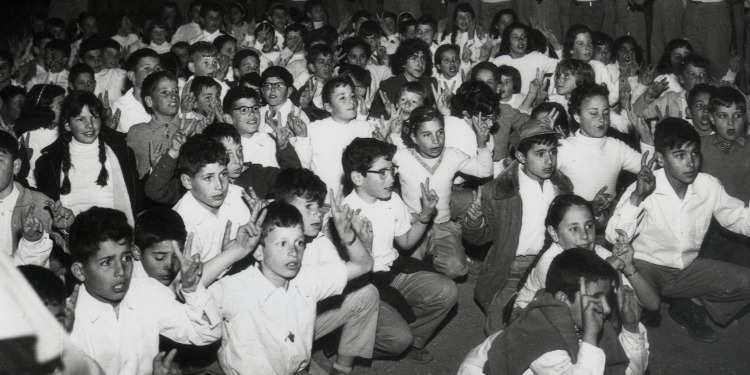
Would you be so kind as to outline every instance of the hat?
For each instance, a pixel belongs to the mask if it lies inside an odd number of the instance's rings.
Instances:
[[[520,143],[524,140],[541,135],[554,135],[559,138],[560,138],[564,135],[543,121],[535,119],[531,119],[519,127],[518,131],[515,132],[510,141],[515,149],[517,149]]]

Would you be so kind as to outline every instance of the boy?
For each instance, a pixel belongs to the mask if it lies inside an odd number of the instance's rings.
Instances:
[[[422,40],[430,46],[430,50],[433,56],[435,55],[438,47],[437,43],[435,43],[437,28],[437,23],[433,17],[429,15],[424,15],[417,20],[416,29],[416,36]],[[395,53],[395,48],[393,48],[393,52]]]
[[[294,91],[293,84],[294,77],[285,68],[272,66],[266,69],[261,76],[262,85],[260,91],[266,104],[260,108],[260,126],[259,130],[270,134],[274,134],[274,130],[268,122],[275,123],[275,127],[288,127],[288,122],[289,116],[296,116],[299,112],[299,119],[308,125],[311,122],[305,113],[300,111],[300,108],[294,105],[290,97]]]
[[[226,149],[220,142],[199,134],[189,138],[180,149],[177,170],[182,186],[188,191],[173,208],[183,218],[188,233],[193,233],[193,252],[200,254],[201,261],[209,261],[221,252],[223,238],[227,221],[231,221],[230,239],[234,238],[240,225],[250,221],[250,212],[243,200],[243,189],[229,183],[227,166],[229,161]]]
[[[683,90],[679,93],[672,91],[666,91],[666,85],[661,85],[660,82],[654,82],[633,104],[633,110],[635,114],[640,115],[647,119],[670,117],[679,117],[686,119],[689,111],[686,98],[688,93],[695,85],[708,82],[708,78],[710,62],[702,56],[696,55],[688,55],[681,63],[678,70],[678,81]]]
[[[21,265],[18,269],[31,286],[50,313],[57,319],[62,326],[65,326],[66,320],[65,308],[66,302],[65,300],[66,294],[64,282],[55,273],[48,269],[37,265]]]
[[[307,0],[304,5],[304,13],[312,20],[314,29],[318,29],[324,25],[328,24],[328,15],[326,11],[322,0]]]
[[[332,367],[341,373],[350,373],[354,357],[371,358],[375,339],[378,305],[379,300],[377,290],[368,282],[363,284],[357,281],[357,285],[352,285],[339,297],[334,297],[323,300],[318,305],[315,330],[315,339],[323,337],[336,328],[342,327],[338,355]],[[329,263],[344,263],[337,250],[337,246],[347,245],[353,233],[344,233],[340,236],[334,236],[330,226],[325,221],[322,207],[326,194],[326,185],[308,169],[289,169],[279,174],[272,191],[276,201],[289,204],[298,209],[302,216],[306,248],[302,260],[302,267],[319,267]],[[372,246],[361,240],[349,246]]]
[[[688,112],[689,120],[695,128],[698,133],[701,137],[714,134],[711,121],[711,115],[709,112],[709,103],[711,98],[717,91],[716,87],[706,83],[699,83],[692,88],[687,96]]]
[[[286,6],[282,3],[276,3],[270,5],[272,6],[268,9],[267,18],[268,23],[273,27],[276,43],[275,48],[279,50],[283,49],[285,39],[284,32],[289,22],[288,12]]]
[[[222,115],[221,106],[222,88],[213,78],[205,77],[194,77],[189,85],[190,93],[195,99],[191,112],[187,114],[187,118],[203,120],[210,124],[221,119]]]
[[[744,202],[729,195],[717,178],[699,172],[701,165],[701,140],[694,128],[683,119],[667,118],[657,125],[655,133],[655,156],[647,163],[645,154],[636,183],[630,186],[622,196],[606,229],[607,239],[614,243],[620,229],[632,238],[636,268],[663,296],[677,298],[670,306],[669,313],[674,320],[685,326],[693,339],[706,342],[718,341],[717,333],[706,324],[706,312],[719,324],[725,326],[750,302],[750,272],[740,266],[697,256],[713,215],[720,225],[729,230],[746,236],[750,234],[750,210]],[[651,172],[654,162],[664,169]]]
[[[126,63],[127,77],[133,86],[122,96],[116,99],[112,105],[113,112],[120,111],[120,120],[117,130],[123,133],[128,133],[128,130],[134,125],[151,121],[152,117],[150,113],[144,107],[141,89],[142,84],[146,77],[152,73],[161,70],[160,60],[158,54],[150,48],[143,48],[132,53],[128,58]]]
[[[462,68],[469,69],[468,65],[462,63],[459,54],[459,47],[451,44],[439,46],[434,54],[434,63],[435,71],[433,75],[437,80],[438,85],[442,91],[450,91],[449,95],[455,94],[456,91],[463,82],[462,76],[464,72]]]
[[[234,73],[234,77],[236,77],[236,81],[238,81],[247,74],[252,72],[259,73],[260,57],[256,51],[249,49],[244,49],[237,52],[233,59],[232,66]]]
[[[121,67],[121,56],[122,46],[116,41],[112,39],[105,39],[102,43],[102,63],[105,69],[115,69]]]
[[[70,247],[73,258],[72,273],[82,283],[75,311],[76,320],[71,335],[71,340],[98,363],[107,374],[152,374],[153,359],[158,353],[159,334],[181,343],[196,345],[205,345],[221,338],[220,317],[213,299],[199,281],[202,267],[200,260],[193,260],[187,268],[187,262],[183,263],[181,284],[185,305],[175,300],[173,294],[152,278],[131,278],[133,266],[132,236],[133,232],[122,212],[112,209],[93,207],[79,215],[70,229]]]
[[[90,66],[80,63],[72,66],[70,70],[68,78],[69,90],[74,91],[86,91],[94,93],[96,86],[95,75],[93,70]]]
[[[522,319],[511,324],[507,329],[489,336],[484,342],[469,353],[458,371],[461,375],[514,373],[521,374],[576,373],[613,373],[644,374],[648,365],[649,350],[645,327],[640,323],[636,295],[629,286],[620,286],[618,274],[608,263],[588,249],[570,249],[555,257],[550,266],[546,281],[546,290],[540,290],[535,298],[521,314]],[[612,325],[610,312],[617,308],[622,330],[618,335]],[[609,296],[616,291],[618,306],[610,306]]]
[[[315,89],[312,102],[317,108],[323,109],[322,93],[322,89],[325,84],[332,76],[335,65],[333,51],[328,45],[316,45],[309,48],[306,55],[307,71],[295,78],[294,85],[296,89],[301,89],[303,85],[308,84],[308,81],[313,80]]]
[[[212,77],[220,87],[220,97],[222,101],[224,96],[229,89],[228,85],[216,77],[219,63],[216,56],[218,52],[215,46],[208,42],[202,40],[191,45],[189,51],[189,55],[188,70],[193,74],[185,84],[189,85],[194,77]]]
[[[27,82],[26,87],[29,91],[35,84],[54,84],[67,89],[68,87],[68,78],[69,72],[65,69],[70,55],[70,46],[66,41],[54,40],[46,44],[44,48],[44,59],[45,71],[36,75]]]
[[[513,142],[515,160],[494,180],[481,188],[481,198],[470,207],[462,227],[464,240],[473,245],[479,246],[493,240],[493,244],[479,272],[474,297],[486,313],[485,332],[489,334],[503,328],[502,323],[503,309],[516,290],[519,281],[542,248],[544,240],[544,222],[549,204],[557,194],[572,193],[573,187],[569,179],[557,170],[557,141],[562,135],[541,120],[530,120],[519,128]]]
[[[417,220],[411,223],[411,215],[407,207],[400,197],[392,192],[395,181],[395,167],[392,160],[396,150],[395,146],[373,139],[357,138],[347,146],[342,155],[342,162],[347,180],[355,189],[343,201],[371,222],[374,283],[379,290],[389,292],[381,294],[382,301],[378,318],[378,329],[375,347],[377,355],[398,355],[408,350],[406,360],[418,363],[427,363],[433,360],[433,355],[424,346],[457,301],[457,289],[453,281],[445,276],[429,271],[430,267],[411,257],[401,256],[394,246],[394,242],[405,251],[411,250],[423,236],[434,215],[438,198],[434,191],[422,191],[422,206]]]
[[[177,212],[165,207],[155,207],[145,211],[137,218],[133,236],[134,249],[134,258],[139,262],[133,262],[133,277],[149,277],[154,279],[165,286],[170,287],[180,270],[181,264],[175,250],[184,249],[187,234],[183,220]]]
[[[296,23],[286,27],[284,31],[284,48],[281,53],[282,59],[278,65],[283,66],[295,77],[308,72],[307,63],[305,57],[305,41],[307,38],[308,31],[303,25]]]
[[[206,2],[201,5],[200,10],[200,15],[202,28],[202,32],[189,41],[191,45],[197,42],[206,42],[211,43],[220,35],[225,34],[218,28],[220,28],[224,19],[222,9],[217,3],[211,2]]]
[[[347,241],[354,235],[354,241],[346,244],[350,261],[343,263],[329,263],[321,266],[309,265],[301,267],[305,249],[304,222],[300,213],[294,206],[276,201],[267,207],[267,215],[261,227],[260,242],[253,254],[258,263],[237,274],[223,278],[210,287],[211,292],[218,302],[223,320],[223,328],[238,335],[224,335],[219,353],[219,362],[224,372],[238,374],[281,374],[292,375],[304,369],[309,363],[315,325],[316,303],[328,297],[342,293],[348,281],[367,273],[372,269],[372,258],[353,232],[351,220],[346,217],[351,214],[348,207],[332,198],[332,212],[339,235]]]
[[[323,86],[322,93],[323,108],[329,113],[331,117],[313,122],[306,127],[305,132],[297,134],[297,142],[295,146],[303,166],[310,169],[325,182],[327,187],[335,192],[339,190],[344,174],[341,163],[341,156],[344,149],[355,138],[369,138],[373,135],[371,127],[367,122],[356,120],[358,103],[351,80],[345,77],[333,77]]]
[[[103,66],[101,55],[102,55],[102,43],[95,39],[86,39],[81,42],[79,53],[81,60],[92,68],[95,72],[96,86],[95,95],[107,93],[109,101],[107,104],[112,105],[116,100],[122,96],[122,90],[125,85],[125,79],[127,75],[126,71],[120,68],[108,69]]]
[[[256,40],[255,45],[255,49],[260,52],[260,67],[259,72],[263,72],[269,66],[274,65],[279,59],[280,53],[280,49],[276,47],[276,35],[272,26],[267,23],[261,23],[255,28],[254,33]]]
[[[268,133],[259,131],[261,107],[258,93],[251,89],[243,87],[236,87],[228,91],[223,103],[223,120],[236,128],[241,137],[241,145],[244,155],[243,163],[251,162],[268,167],[279,167],[276,157],[277,151],[277,146],[285,148],[289,146],[288,137],[281,136],[273,138]]]

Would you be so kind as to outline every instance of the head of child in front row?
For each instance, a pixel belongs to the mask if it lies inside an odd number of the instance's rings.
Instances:
[[[222,143],[207,136],[200,134],[190,137],[180,149],[178,161],[177,173],[183,186],[196,200],[201,206],[211,213],[217,214],[227,195],[229,184],[229,178],[227,168],[229,160],[226,149]]]
[[[217,51],[216,47],[211,43],[202,41],[194,43],[190,46],[188,54],[189,56],[188,69],[194,76],[198,77],[203,76],[214,77],[218,68]]]
[[[52,271],[46,268],[35,265],[20,265],[18,269],[31,286],[52,315],[62,324],[64,324],[65,318],[65,299],[66,295],[64,282]]]
[[[163,207],[154,207],[144,212],[137,218],[133,236],[135,246],[133,250],[148,276],[155,279],[165,286],[169,286],[175,278],[180,270],[180,263],[174,251],[183,248],[187,235],[184,223],[180,215],[174,210]]]
[[[272,189],[273,195],[276,201],[286,203],[295,207],[302,215],[304,231],[304,235],[308,241],[314,239],[318,236],[324,225],[323,219],[324,215],[323,209],[324,201],[327,193],[325,183],[316,175],[308,169],[296,168],[294,169],[286,169],[279,173]]]
[[[555,242],[564,250],[575,248],[582,248],[594,251],[596,230],[593,212],[593,209],[590,203],[581,197],[573,194],[563,194],[556,196],[549,207],[548,212],[544,223],[547,230],[547,243]]]
[[[306,244],[305,240],[303,218],[299,211],[293,206],[286,203],[274,202],[266,207],[267,214],[261,228],[261,237],[260,242],[253,254],[254,258],[260,263],[260,272],[276,287],[282,287],[286,289],[290,280],[296,277],[300,269]]]
[[[323,109],[330,113],[333,120],[340,123],[347,123],[355,119],[357,115],[357,110],[358,100],[355,93],[354,84],[348,77],[333,77],[323,86],[322,95]]]
[[[129,289],[133,267],[132,229],[128,223],[125,214],[117,210],[97,207],[93,207],[76,216],[75,220],[71,227],[69,239],[70,250],[74,261],[71,268],[73,274],[84,286],[87,293],[100,302],[112,305],[116,310]]]
[[[711,98],[717,91],[716,87],[706,83],[699,83],[693,87],[687,95],[688,113],[694,127],[698,130],[700,134],[709,134],[712,130],[712,120],[711,115],[709,112],[709,103]]]
[[[208,117],[212,112],[214,107],[221,106],[221,87],[213,78],[204,76],[197,76],[190,82],[190,90],[196,100],[194,106],[194,112],[206,117]]]
[[[396,172],[397,168],[392,161],[396,151],[396,146],[375,139],[367,138],[357,138],[345,148],[342,157],[342,164],[346,178],[352,185],[357,195],[364,201],[371,204],[379,200],[390,200],[396,179]]]
[[[432,159],[440,156],[445,148],[444,116],[438,110],[433,107],[425,106],[420,106],[413,110],[410,115],[408,121],[405,122],[402,128],[402,137],[404,144],[418,152],[421,157],[428,159]]]
[[[570,59],[563,59],[557,64],[555,75],[555,87],[557,95],[562,95],[569,99],[574,89],[579,86],[586,84],[595,84],[595,74],[592,67],[587,63],[580,60]]]
[[[497,91],[501,102],[508,102],[514,94],[521,92],[521,79],[520,72],[514,67],[506,65],[503,65],[497,68],[500,79],[497,86]]]
[[[737,89],[727,86],[717,88],[715,93],[711,95],[708,108],[712,123],[718,135],[722,138],[729,141],[736,141],[737,139],[746,137],[746,109],[747,107],[744,95]]]
[[[695,129],[686,121],[679,118],[670,117],[661,121],[656,127],[654,134],[655,151],[656,161],[659,167],[663,168],[668,181],[678,196],[682,196],[689,185],[693,183],[700,170],[702,157],[700,148],[701,144],[700,137]]]
[[[516,136],[513,141],[513,145],[515,150],[514,156],[522,166],[522,172],[531,179],[542,184],[546,180],[551,178],[557,167],[557,154],[558,138],[562,135],[546,124],[539,120],[532,119],[520,126]]]
[[[249,138],[258,131],[260,123],[260,98],[257,92],[249,88],[239,86],[229,90],[224,98],[223,107],[223,118],[226,123],[230,124],[236,128],[240,136]]]
[[[573,90],[571,97],[569,108],[570,114],[579,128],[579,133],[583,136],[593,138],[601,138],[605,137],[610,125],[610,109],[608,101],[608,91],[606,87],[594,84],[585,84]]]

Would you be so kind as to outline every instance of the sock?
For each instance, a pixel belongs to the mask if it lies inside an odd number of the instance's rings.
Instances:
[[[348,374],[352,373],[353,367],[348,367],[341,365],[336,362],[334,362],[332,367],[337,370]]]

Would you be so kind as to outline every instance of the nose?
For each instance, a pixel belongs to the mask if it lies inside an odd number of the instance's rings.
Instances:
[[[691,168],[693,168],[696,164],[696,160],[697,156],[691,156],[687,158],[687,166]]]
[[[223,190],[224,181],[220,178],[216,178],[214,184],[214,190],[219,191]]]
[[[116,260],[115,261],[115,276],[118,277],[123,277],[125,274],[124,268],[125,268],[123,263],[122,260],[118,260],[120,259]]]
[[[545,166],[551,166],[552,164],[552,157],[550,154],[546,154],[544,155],[544,159],[543,161]]]
[[[94,127],[94,122],[95,120],[93,116],[86,121],[86,129],[93,129]]]

